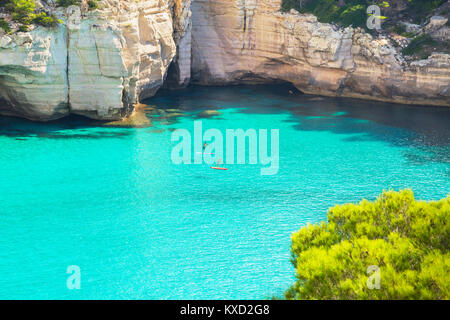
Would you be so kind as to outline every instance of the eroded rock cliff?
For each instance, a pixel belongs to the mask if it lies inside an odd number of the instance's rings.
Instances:
[[[303,92],[325,95],[351,97],[416,104],[450,105],[450,56],[446,54],[434,54],[425,61],[406,62],[388,39],[374,38],[360,29],[349,28],[340,29],[332,25],[319,23],[314,15],[302,15],[295,12],[287,13],[280,13],[281,0],[195,0],[192,6],[193,18],[192,41],[192,81],[202,84],[251,83],[283,80],[290,82]]]
[[[13,35],[5,35],[0,38],[0,113],[5,115],[20,116],[31,119],[48,119],[61,117],[68,114],[67,57],[66,32],[64,27],[60,27],[50,33],[45,28],[38,28],[29,33],[17,33]]]
[[[280,12],[281,0],[102,0],[99,9],[90,12],[86,0],[82,0],[81,5],[67,8],[52,8],[52,13],[64,22],[53,28],[36,27],[31,31],[0,35],[0,114],[20,116],[35,120],[47,120],[59,118],[73,113],[104,120],[121,118],[137,102],[153,95],[164,83],[169,87],[180,87],[192,82],[207,85],[288,81],[305,93],[429,105],[450,105],[450,55],[435,53],[426,60],[407,62],[388,38],[374,38],[362,30],[349,27],[344,29],[318,22],[315,16]],[[440,37],[449,35],[437,28]],[[433,28],[440,20],[435,18]]]
[[[10,115],[22,116],[30,119],[43,120],[55,119],[71,113],[79,114],[98,119],[119,119],[126,113],[129,106],[154,94],[162,85],[170,65],[177,52],[177,43],[182,43],[190,25],[190,0],[148,0],[144,1],[102,0],[99,10],[91,11],[84,1],[81,6],[71,6],[65,9],[55,7],[54,14],[64,22],[53,28],[38,27],[29,32],[4,35],[0,38],[0,95],[3,101],[0,105],[0,113]]]

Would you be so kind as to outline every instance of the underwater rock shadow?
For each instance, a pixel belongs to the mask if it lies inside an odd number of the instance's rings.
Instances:
[[[303,131],[328,131],[336,134],[349,135],[353,135],[342,139],[349,142],[380,141],[385,142],[398,147],[414,147],[427,154],[425,155],[413,155],[405,151],[404,156],[409,163],[415,165],[420,165],[429,162],[450,163],[450,131],[444,122],[450,123],[450,116],[444,115],[443,117],[435,116],[435,125],[429,124],[429,118],[423,117],[424,121],[402,121],[388,116],[388,119],[384,119],[379,113],[369,117],[359,117],[349,109],[345,115],[312,118],[293,115],[293,119],[285,120],[291,123],[296,130]]]
[[[264,113],[265,105],[271,105],[271,100],[280,98],[280,93],[285,93],[289,95],[288,91],[297,90],[291,85],[277,85],[254,85],[208,86],[201,86],[191,85],[184,89],[173,91],[165,89],[161,90],[153,97],[145,100],[143,103],[154,105],[161,109],[168,109],[175,108],[184,111],[192,111],[215,110],[234,108],[241,108],[244,110],[250,106],[253,110],[257,104],[263,107],[260,111]]]
[[[437,155],[426,157],[429,161],[450,162],[450,153],[445,150],[450,144],[450,108],[429,106],[418,106],[387,103],[347,98],[321,97],[303,94],[290,85],[277,85],[247,85],[224,87],[209,87],[191,86],[181,91],[162,91],[154,98],[150,99],[151,103],[189,110],[239,108],[239,112],[245,114],[276,114],[288,112],[292,115],[291,119],[284,121],[290,122],[296,130],[305,131],[327,131],[338,134],[354,135],[343,139],[347,141],[382,141],[397,146],[405,147],[412,146]]]
[[[62,119],[46,122],[35,122],[25,119],[12,117],[0,116],[0,136],[10,137],[20,141],[25,141],[31,138],[66,139],[93,139],[120,138],[134,134],[128,130],[112,130],[102,126],[103,122],[89,119],[81,116],[72,115]],[[62,131],[74,130],[74,132],[64,132]],[[90,131],[95,128],[97,131]]]
[[[450,144],[450,108],[429,106],[418,106],[387,103],[347,98],[322,97],[302,94],[290,84],[275,84],[273,85],[247,85],[220,87],[189,86],[188,88],[176,91],[160,90],[156,96],[146,101],[161,108],[176,108],[187,111],[218,110],[232,108],[238,108],[240,113],[247,114],[276,114],[288,112],[294,115],[291,122],[299,124],[294,127],[299,130],[314,131],[330,131],[336,133],[352,134],[361,133],[368,134],[375,139],[386,141],[389,135],[384,134],[389,128],[379,129],[374,124],[401,129],[408,131],[415,137],[416,144],[435,146]],[[344,126],[340,125],[344,119],[351,119]]]
[[[445,146],[450,145],[450,108],[426,106],[415,106],[392,104],[377,102],[338,98],[334,99],[327,98],[319,102],[313,102],[315,109],[305,108],[290,110],[295,118],[291,122],[299,121],[295,128],[299,130],[316,130],[321,131],[326,130],[336,133],[353,134],[362,133],[367,134],[375,139],[391,142],[397,145],[399,140],[405,142],[405,138],[413,139],[406,144],[420,146]],[[307,116],[321,116],[321,118],[308,119]],[[400,136],[392,135],[391,129],[399,129],[394,133]]]

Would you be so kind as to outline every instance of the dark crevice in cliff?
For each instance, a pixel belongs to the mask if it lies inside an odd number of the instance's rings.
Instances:
[[[124,117],[126,117],[132,114],[134,108],[132,103],[130,103],[129,93],[127,91],[124,86],[124,88],[122,91],[122,101],[123,107],[121,116]]]
[[[162,88],[167,89],[178,89],[184,87],[179,85],[180,71],[180,69],[177,61],[177,57],[175,57],[173,61],[170,64],[168,69],[166,78],[163,84]]]

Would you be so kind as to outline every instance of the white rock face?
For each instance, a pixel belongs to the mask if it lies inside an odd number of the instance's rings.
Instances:
[[[153,95],[164,83],[169,87],[181,87],[193,82],[207,85],[220,84],[290,82],[303,92],[308,93],[427,105],[450,105],[450,55],[436,53],[424,61],[407,63],[387,39],[375,39],[361,30],[352,28],[340,29],[332,25],[319,23],[314,15],[302,15],[293,10],[289,13],[280,13],[281,0],[101,0],[100,10],[89,11],[86,0],[78,7],[74,6],[53,12],[65,22],[54,28],[36,27],[31,32],[0,36],[0,114],[19,116],[37,120],[55,119],[74,113],[97,119],[119,119],[129,111],[130,106]],[[426,28],[433,37],[448,39],[449,29],[441,17],[433,17]]]
[[[175,87],[183,87],[189,84],[191,76],[191,49],[192,31],[191,14],[191,0],[187,0],[183,2],[180,0],[176,0],[174,7],[174,16],[176,17],[174,21],[175,36],[175,40],[177,44],[177,54],[174,61],[173,68],[170,81],[170,86]]]
[[[184,64],[181,82],[186,82],[190,74],[190,56],[186,52],[186,43],[185,34],[189,34],[190,22],[190,0],[142,0],[138,1],[112,0],[103,0],[100,10],[88,11],[88,6],[83,2],[81,8],[77,6],[57,10],[56,15],[63,19],[64,23],[54,28],[36,28],[31,33],[18,34],[12,38],[6,35],[0,37],[0,95],[3,100],[0,104],[0,113],[21,116],[38,120],[54,119],[73,113],[104,120],[121,118],[126,112],[128,107],[142,99],[152,96],[162,86],[169,67],[177,52],[177,41],[183,44],[180,57]],[[175,33],[174,23],[177,29]]]
[[[432,16],[430,19],[429,23],[425,26],[425,31],[434,30],[432,29],[437,29],[443,26],[447,23],[448,19],[448,18],[441,16]]]
[[[10,36],[6,35],[0,38],[0,114],[16,116],[16,115],[31,119],[46,119],[50,117],[58,118],[67,115],[69,111],[67,98],[68,94],[67,79],[67,52],[65,27],[61,26],[50,33],[46,30],[38,28],[28,33],[18,33]]]
[[[121,31],[114,26],[102,21],[97,22],[94,18],[80,20],[81,11],[79,7],[73,6],[68,8],[68,81],[69,93],[68,98],[71,112],[102,119],[112,119],[120,117],[124,106],[122,99],[125,79],[129,76],[122,57]]]
[[[317,22],[317,18],[311,15],[302,15],[295,12],[287,13],[280,13],[281,0],[194,0],[192,7],[193,16],[192,43],[192,81],[203,84],[253,83],[281,80],[293,83],[300,90],[307,93],[416,104],[450,105],[449,89],[450,83],[450,55],[436,54],[432,56],[422,65],[408,65],[387,39],[375,39],[361,30],[351,28],[339,29],[331,25]]]

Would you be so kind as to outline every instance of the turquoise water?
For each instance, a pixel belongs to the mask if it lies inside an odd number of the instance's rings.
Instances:
[[[146,128],[125,128],[105,127],[97,122],[78,117],[42,124],[0,116],[0,298],[56,299],[162,299],[265,298],[281,294],[293,280],[293,269],[289,261],[290,234],[305,224],[325,220],[327,208],[335,204],[375,198],[384,189],[412,188],[418,198],[428,200],[444,198],[450,190],[450,109],[393,105],[352,100],[328,99],[288,93],[289,87],[245,87],[194,88],[173,92],[163,92],[146,102],[158,109],[181,109],[184,117],[169,116],[172,111],[148,111],[154,126]],[[171,133],[176,128],[193,129],[193,121],[198,119],[198,113],[206,109],[220,110],[221,116],[202,119],[204,128],[231,129],[280,129],[280,169],[276,176],[260,176],[261,165],[227,165],[228,171],[212,171],[208,165],[173,165],[170,159],[172,146]],[[81,268],[81,290],[68,290],[66,269],[71,264]]]

